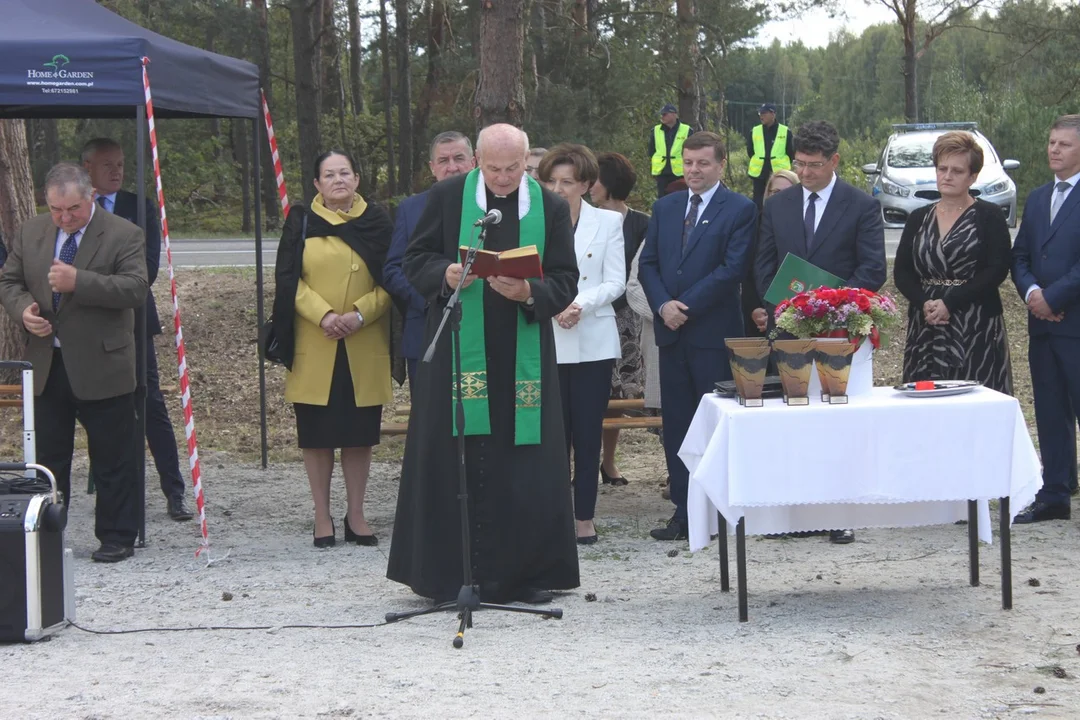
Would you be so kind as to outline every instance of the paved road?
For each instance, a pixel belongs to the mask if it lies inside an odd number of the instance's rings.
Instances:
[[[253,267],[255,263],[254,239],[249,238],[235,238],[231,239],[184,239],[172,240],[173,261],[176,267],[210,267],[214,266],[241,267]],[[278,241],[277,236],[263,239],[263,260],[266,267],[273,267],[275,260]],[[886,229],[885,233],[886,253],[890,259],[894,257],[901,235],[901,230]],[[1016,229],[1011,233],[1015,237]]]

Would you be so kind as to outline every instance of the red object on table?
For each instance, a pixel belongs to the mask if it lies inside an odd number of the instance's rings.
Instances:
[[[915,390],[918,391],[932,390],[936,389],[936,385],[934,381],[916,381],[915,384]]]

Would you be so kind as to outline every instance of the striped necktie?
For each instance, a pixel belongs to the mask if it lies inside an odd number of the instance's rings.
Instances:
[[[68,236],[61,247],[58,259],[65,264],[73,264],[78,247],[77,242],[78,236],[82,230]],[[54,312],[58,310],[62,295],[60,292],[52,292],[52,298],[53,308]]]

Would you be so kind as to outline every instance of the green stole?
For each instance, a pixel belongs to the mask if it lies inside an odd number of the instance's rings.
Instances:
[[[462,390],[466,435],[483,435],[492,433],[488,397],[484,305],[485,282],[475,282],[461,292],[460,299],[462,313],[460,339],[462,375]],[[515,376],[515,445],[539,444],[541,440],[541,359],[539,322],[527,322],[524,311],[517,313]],[[530,205],[527,214],[519,221],[519,248],[534,245],[543,260],[545,245],[545,222],[542,192],[538,183],[527,176]],[[462,198],[462,211],[459,232],[459,246],[469,246],[473,237],[474,223],[486,214],[476,200],[480,170],[474,169],[467,175]]]

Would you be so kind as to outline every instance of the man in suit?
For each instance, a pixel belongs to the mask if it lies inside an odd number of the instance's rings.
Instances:
[[[702,131],[687,138],[682,149],[682,163],[689,191],[670,194],[656,201],[639,261],[639,279],[654,315],[655,340],[659,350],[659,367],[664,423],[663,439],[670,482],[670,496],[676,510],[666,526],[650,532],[655,539],[669,541],[687,538],[687,511],[688,471],[677,454],[702,395],[713,392],[715,382],[731,378],[724,340],[743,335],[740,286],[757,214],[752,201],[723,187],[720,181],[726,162],[726,149],[719,135]]]
[[[771,284],[781,262],[789,252],[845,280],[847,286],[877,291],[886,281],[886,263],[882,217],[878,201],[840,179],[836,174],[839,161],[839,135],[830,123],[814,120],[800,127],[794,137],[794,167],[802,183],[783,191],[764,202],[755,269],[758,292],[764,294]],[[833,530],[829,537],[834,543],[844,544],[854,541],[854,533],[849,530]],[[771,315],[763,307],[754,311],[755,318]]]
[[[101,210],[93,201],[93,186],[84,168],[63,162],[50,170],[44,183],[49,212],[26,221],[11,245],[9,260],[0,279],[0,302],[13,320],[31,333],[24,356],[33,365],[38,462],[53,471],[66,503],[70,502],[70,478],[76,416],[87,431],[89,457],[98,478],[95,532],[102,545],[91,556],[97,562],[118,562],[132,556],[138,528],[137,475],[133,438],[135,430],[135,366],[134,309],[143,304],[148,290],[143,232],[137,226]]]
[[[160,487],[166,499],[168,516],[175,521],[190,521],[194,515],[185,505],[185,482],[180,470],[175,434],[160,386],[159,370],[153,337],[162,334],[161,323],[152,291],[147,293],[145,309],[146,321],[146,406],[145,431],[148,445],[160,478]],[[81,153],[81,161],[91,178],[96,194],[95,201],[99,207],[132,223],[137,223],[138,195],[120,189],[124,179],[124,152],[118,142],[108,138],[97,138],[86,142]],[[159,270],[161,241],[157,209],[148,198],[145,203],[146,213],[145,245],[148,282],[152,287]]]
[[[1048,149],[1049,166],[1054,175],[1053,181],[1032,191],[1026,203],[1023,218],[1014,243],[1012,277],[1029,310],[1029,360],[1043,473],[1043,485],[1031,506],[1015,518],[1016,524],[1071,518],[1070,491],[1076,460],[1076,414],[1080,408],[1080,192],[1075,188],[1080,181],[1080,114],[1058,117],[1050,131]]]
[[[424,333],[426,301],[406,279],[402,266],[405,250],[427,202],[428,191],[404,199],[397,207],[391,246],[388,252],[383,274],[385,287],[396,300],[407,308],[403,329],[402,353],[405,358],[411,387],[416,376],[417,364],[424,351]],[[476,163],[470,141],[465,135],[455,131],[439,133],[432,141],[429,152],[429,167],[436,181],[467,173],[474,168]]]

